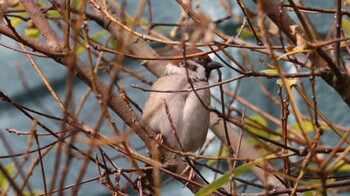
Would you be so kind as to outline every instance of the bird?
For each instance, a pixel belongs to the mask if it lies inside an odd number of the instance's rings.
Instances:
[[[211,71],[223,67],[220,63],[214,61],[207,55],[201,55],[188,58],[175,60],[169,60],[166,65],[162,76],[153,83],[151,92],[145,105],[142,116],[142,120],[154,131],[159,135],[163,144],[175,150],[187,152],[194,152],[200,149],[205,143],[209,127],[209,122],[210,90],[208,87],[208,81]],[[203,51],[197,48],[190,48],[185,50],[186,56],[203,52]],[[175,56],[182,56],[183,52],[179,51],[173,54]],[[192,90],[199,88],[199,90]]]

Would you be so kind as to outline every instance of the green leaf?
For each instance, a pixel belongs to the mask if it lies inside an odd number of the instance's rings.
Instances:
[[[298,46],[296,47],[291,51],[283,54],[278,57],[277,56],[277,60],[278,60],[289,55],[300,53],[307,53],[313,51],[309,49],[305,49],[302,47],[298,47]]]
[[[307,191],[303,193],[303,196],[314,196],[321,195],[321,192],[316,190],[311,190],[313,191]]]
[[[202,196],[207,195],[213,192],[218,189],[223,185],[229,182],[232,172],[228,171],[230,172],[227,172],[223,175],[215,180],[211,183],[199,190],[195,195],[198,196]],[[234,173],[234,176],[237,177],[246,172],[249,171],[254,164],[256,162],[250,162],[236,168],[233,173]]]
[[[93,34],[93,36],[92,34],[90,38],[95,41],[96,41],[100,38],[105,34],[108,32],[106,30],[102,30],[100,31],[99,31]],[[82,44],[78,44],[80,45],[77,45],[75,49],[75,53],[78,54],[83,53],[81,52],[85,51],[86,47]]]
[[[343,19],[342,17],[342,28],[346,36],[349,36],[350,34],[350,21],[349,19],[344,17]]]
[[[338,171],[350,171],[350,164],[345,164],[339,168]]]
[[[251,170],[252,167],[257,163],[256,161],[251,161],[253,162],[249,162],[242,165],[238,167],[234,170],[234,174],[236,178],[237,177]],[[258,162],[263,161],[261,160],[259,161]]]
[[[21,193],[25,196],[29,196],[38,195],[43,193],[43,191],[37,190],[33,190],[31,191],[24,191]]]
[[[286,82],[286,86],[290,87],[294,85],[296,85],[296,84],[298,80],[297,78],[286,78],[284,79]],[[276,69],[267,69],[265,70],[261,70],[260,72],[268,74],[279,74],[279,71]],[[277,79],[276,83],[278,84],[276,85],[283,86],[283,80],[281,79]],[[283,72],[281,72],[281,74],[286,74]]]
[[[18,14],[16,14],[20,17],[12,17],[10,20],[12,26],[17,26],[20,22],[24,21],[20,18],[23,17],[27,16],[26,15],[26,12],[21,12]],[[24,8],[21,6],[17,6],[14,8]],[[19,5],[21,5],[20,3]]]
[[[105,30],[101,30],[96,32],[92,35],[91,36],[90,38],[95,41],[96,41],[108,32]]]
[[[314,127],[312,122],[308,120],[306,120],[302,121],[303,125],[304,123],[305,131],[309,133],[310,132],[314,131]],[[296,123],[292,123],[290,126],[292,129],[297,130],[300,134],[301,132],[301,130],[299,125],[298,122],[294,122]]]
[[[3,172],[0,171],[0,188],[5,189],[8,182],[8,180],[5,176]],[[11,163],[7,165],[6,165],[4,169],[7,174],[10,175],[13,171],[14,170],[14,166],[15,166],[13,162]]]
[[[26,36],[27,34],[27,36],[32,38],[34,39],[38,39],[40,34],[39,30],[36,28],[26,28],[24,32]]]
[[[223,175],[215,180],[211,183],[199,190],[195,195],[198,196],[202,196],[207,195],[211,193],[220,188],[220,187],[228,182],[229,182],[232,172],[230,171],[228,172],[227,172]],[[273,154],[272,154],[265,157],[257,159],[251,162],[246,163],[236,168],[233,173],[235,177],[237,177],[246,172],[251,170],[251,169],[254,165],[269,159],[277,158],[277,155]]]
[[[82,2],[81,0],[72,0],[71,3],[72,7],[77,8],[81,6]]]
[[[59,17],[60,15],[60,13],[56,10],[48,10],[47,13],[49,15],[52,17]]]
[[[195,195],[196,196],[201,196],[208,195],[218,189],[223,185],[227,183],[229,181],[230,177],[233,174],[230,172],[228,172],[223,175],[215,180],[211,183],[199,190]]]
[[[116,48],[117,44],[118,44],[118,40],[114,37],[112,37],[110,42],[108,43],[110,47],[115,48]]]
[[[260,72],[268,74],[278,74],[278,70],[276,69],[267,69],[265,70],[261,70]]]
[[[268,126],[266,120],[260,115],[254,114],[245,118],[244,120],[247,125],[249,130],[258,135],[264,137],[268,137],[269,134],[265,131],[263,129]]]
[[[335,171],[335,170],[339,172],[346,171],[350,171],[350,164],[347,164],[344,160],[340,160],[333,166],[332,170]]]
[[[296,85],[296,84],[298,80],[297,78],[285,78],[286,85],[287,87],[291,87],[295,85]],[[285,85],[282,84],[284,83],[282,79],[277,79],[276,83],[281,87]]]
[[[314,131],[313,123],[309,120],[305,120],[301,121],[303,122],[305,130],[308,133],[310,133]],[[301,133],[301,131],[300,127],[297,122],[295,122],[288,125],[291,129],[295,130],[297,133]],[[282,139],[281,136],[273,135],[269,138],[275,141],[280,141]],[[324,130],[330,130],[330,127],[327,125],[321,125],[321,128]],[[282,128],[280,127],[276,129],[275,132],[278,133],[282,134]],[[294,132],[289,131],[288,134],[288,136],[293,137],[296,135],[292,133]],[[301,136],[300,134],[299,136]]]
[[[85,49],[85,48],[82,44],[78,44],[75,49],[75,54],[79,54],[83,52]]]
[[[298,122],[295,122],[288,125],[291,129],[296,130],[294,131],[288,131],[287,133],[289,137],[294,138],[302,137],[301,130],[299,125]],[[308,120],[306,120],[302,121],[303,124],[306,132],[308,133],[313,132],[314,128],[313,129],[313,124],[312,122]],[[275,137],[271,137],[269,138],[276,141],[280,141],[282,139],[281,136],[273,136]],[[282,128],[280,127],[276,129],[275,132],[278,133],[282,134]]]
[[[260,144],[259,141],[253,138],[249,137],[248,137],[244,139],[246,140],[245,141],[249,143],[250,144],[255,145],[253,146],[258,145]]]
[[[250,28],[244,27],[242,30],[242,32],[241,29],[241,27],[240,27],[236,29],[236,33],[238,34],[241,30],[241,32],[240,36],[239,37],[243,39],[253,36],[253,33]]]
[[[19,18],[17,17],[15,17],[10,20],[12,26],[15,26],[19,24],[22,20]]]

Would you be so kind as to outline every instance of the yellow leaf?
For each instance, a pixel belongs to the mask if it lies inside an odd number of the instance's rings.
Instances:
[[[350,34],[350,21],[349,19],[344,17],[343,19],[342,17],[342,28],[346,36],[349,36]]]
[[[79,54],[83,52],[84,50],[85,52],[86,47],[82,44],[78,44],[75,49],[76,50],[74,50],[76,54]]]
[[[297,78],[287,78],[283,79],[286,81],[286,86],[290,87],[296,85],[296,84],[298,80]],[[279,74],[278,70],[276,69],[268,69],[266,70],[262,70],[259,72],[270,74]],[[277,79],[276,83],[278,83],[276,84],[282,87],[283,85],[283,80],[281,79]],[[282,70],[281,74],[285,74]]]
[[[244,120],[247,125],[249,130],[254,133],[260,136],[264,137],[268,137],[268,133],[263,129],[268,126],[266,120],[260,115],[254,114],[245,118]]]
[[[71,1],[72,7],[77,8],[81,6],[82,2],[81,0],[73,0]]]
[[[278,70],[276,69],[267,69],[265,70],[261,70],[260,72],[268,74],[278,74]]]
[[[296,78],[285,78],[284,81],[286,82],[286,86],[288,87],[292,87],[292,86],[296,85],[298,79]],[[278,79],[276,82],[278,85],[282,87],[283,85],[283,81],[282,79]]]
[[[4,173],[0,171],[0,189],[5,189],[8,183],[8,179],[6,178]],[[11,174],[14,169],[15,166],[13,162],[5,166],[4,171],[9,175]]]
[[[40,34],[39,30],[36,28],[28,28],[26,29],[25,29],[24,33],[29,37],[33,38],[34,39],[38,39],[38,38]]]
[[[23,21],[23,20],[19,18],[24,17],[26,16],[26,12],[21,12],[18,14],[16,14],[20,17],[12,17],[10,20],[12,26],[15,26],[19,24],[19,23]],[[21,5],[20,3],[19,6],[14,7],[18,9],[23,8]]]
[[[94,33],[94,34],[90,36],[91,39],[95,41],[96,41],[108,32],[105,30],[101,30]]]
[[[296,46],[296,48],[295,46],[291,52],[288,52],[281,55],[278,57],[277,56],[277,60],[278,60],[287,56],[294,54],[301,53],[305,53],[313,51],[309,49],[304,49],[304,47],[300,46]]]
[[[47,11],[47,14],[53,17],[59,17],[60,15],[60,13],[56,10],[51,10]]]
[[[243,39],[253,36],[253,33],[250,28],[246,27],[244,27],[241,31],[241,27],[237,28],[236,31],[237,35],[240,31],[240,33],[239,37]]]

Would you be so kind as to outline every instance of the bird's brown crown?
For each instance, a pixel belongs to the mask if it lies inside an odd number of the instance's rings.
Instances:
[[[187,56],[191,55],[192,57],[189,57],[185,59],[190,59],[195,61],[200,64],[204,66],[208,63],[212,61],[210,57],[206,54],[204,55],[192,56],[194,54],[198,54],[203,52],[203,51],[197,48],[188,48],[187,50],[186,48],[185,55]],[[170,61],[173,65],[178,66],[180,66],[183,61],[183,59],[175,59],[177,60],[172,60]],[[172,52],[171,56],[176,56],[180,57],[184,55],[184,52],[182,51],[177,51],[173,53]],[[188,69],[195,71],[194,69],[197,67],[188,65]]]

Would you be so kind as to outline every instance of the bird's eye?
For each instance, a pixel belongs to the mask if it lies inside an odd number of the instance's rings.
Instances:
[[[185,67],[185,63],[186,62],[182,61],[179,63],[180,67]]]
[[[204,62],[204,61],[203,57],[197,57],[193,59],[195,60],[195,61],[200,63]]]

